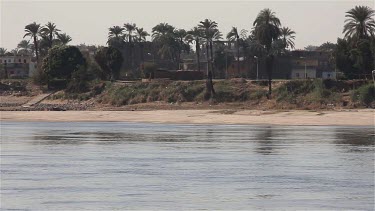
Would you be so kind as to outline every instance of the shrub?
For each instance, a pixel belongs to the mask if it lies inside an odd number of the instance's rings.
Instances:
[[[371,106],[371,105],[375,100],[375,88],[373,84],[366,84],[368,85],[363,85],[357,89],[352,92],[352,99],[353,101],[357,101],[367,106]]]

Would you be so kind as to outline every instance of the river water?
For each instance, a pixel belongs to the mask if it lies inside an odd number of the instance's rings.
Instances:
[[[27,123],[1,122],[1,210],[114,210],[135,209],[172,210],[193,209],[294,210],[298,209],[331,210],[343,209],[374,210],[374,127],[275,126],[215,125],[185,125],[99,122],[91,123],[55,123],[31,122]]]

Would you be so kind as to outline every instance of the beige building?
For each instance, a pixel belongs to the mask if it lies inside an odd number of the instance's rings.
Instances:
[[[36,63],[32,61],[32,57],[25,55],[0,55],[0,64],[2,68],[2,72],[7,73],[9,78],[20,78],[31,77],[34,72],[35,72],[36,68]]]

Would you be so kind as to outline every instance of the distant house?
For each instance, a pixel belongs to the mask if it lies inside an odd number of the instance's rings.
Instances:
[[[3,73],[7,72],[9,78],[20,78],[31,77],[34,72],[35,72],[36,68],[36,62],[32,61],[32,60],[31,56],[23,55],[13,55],[7,54],[9,55],[0,55],[0,64],[2,67],[2,71]]]
[[[329,61],[330,57],[330,52],[312,51],[292,51],[291,54],[292,65],[291,76],[292,79],[316,78],[331,79],[336,79],[336,74],[334,68],[330,65]]]

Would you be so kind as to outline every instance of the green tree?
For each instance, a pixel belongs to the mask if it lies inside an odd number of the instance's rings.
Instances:
[[[176,29],[175,31],[174,29],[174,34],[176,39],[177,39],[178,46],[177,47],[178,51],[177,56],[177,69],[180,69],[181,58],[181,54],[184,50],[185,52],[190,50],[190,48],[189,44],[185,43],[185,38],[187,34],[186,30],[182,29]]]
[[[282,27],[280,31],[281,35],[281,39],[284,46],[284,50],[289,49],[287,48],[294,49],[295,44],[294,43],[295,35],[296,33],[294,31],[287,27]]]
[[[237,27],[232,27],[232,29],[227,35],[227,39],[230,41],[236,41],[237,55],[237,66],[238,76],[240,76],[240,37],[238,32]]]
[[[212,37],[217,31],[218,24],[214,21],[207,19],[206,19],[202,21],[201,20],[198,26],[203,32],[203,37],[205,41],[206,49],[207,70],[206,92],[206,97],[209,98],[214,97],[215,93],[212,80],[213,77],[212,68],[211,69],[212,64],[211,57],[210,59],[209,47],[212,40]]]
[[[108,39],[107,44],[114,47],[121,47],[123,45],[124,39],[124,28],[119,26],[114,26],[109,28],[108,37]]]
[[[195,48],[196,58],[197,66],[197,70],[200,71],[200,42],[202,38],[203,34],[202,30],[197,27],[194,27],[192,30],[188,31],[186,36],[185,39],[186,40],[189,42],[195,42]]]
[[[69,43],[71,40],[72,42],[72,38],[68,35],[65,33],[59,34],[61,33],[57,34],[57,38],[59,42],[63,45],[65,45]]]
[[[161,56],[162,59],[169,58],[172,62],[173,63],[177,63],[177,57],[178,47],[179,45],[174,32],[176,28],[166,23],[161,23],[152,28],[152,36],[154,44],[157,48],[158,49],[157,53]]]
[[[19,44],[18,42],[17,48],[19,48],[22,54],[31,55],[33,50],[33,45],[27,40],[22,40],[22,42],[21,40]]]
[[[3,48],[0,48],[0,55],[5,55],[7,53],[7,49]]]
[[[136,29],[136,24],[129,23],[125,23],[124,25],[125,31],[129,34],[127,34],[129,46],[129,57],[128,59],[131,66],[132,67],[134,67],[133,54],[133,46],[132,42],[134,38],[133,39],[133,34]]]
[[[121,52],[117,49],[113,47],[109,46],[110,47],[104,47],[99,49],[95,56],[95,60],[98,64],[102,70],[100,77],[106,80],[106,79],[115,80],[118,78],[123,61],[123,58]]]
[[[39,61],[38,43],[38,35],[40,34],[41,30],[41,26],[35,22],[32,23],[25,26],[25,32],[24,38],[28,36],[32,38],[34,42],[35,52],[36,58],[38,63]]]
[[[146,37],[149,36],[148,32],[143,29],[144,28],[138,28],[137,26],[136,31],[136,40],[139,44],[140,50],[140,59],[143,66],[144,66],[144,42],[146,41]]]
[[[270,10],[271,9],[266,8],[266,9],[261,10],[257,17],[253,24],[254,28],[254,33],[257,40],[259,40],[260,44],[264,45],[267,53],[266,60],[266,68],[268,76],[268,85],[269,87],[268,96],[270,99],[272,92],[272,78],[273,66],[274,56],[271,51],[272,43],[278,39],[281,33],[280,30],[280,24],[281,26],[280,20],[276,17],[275,13]]]
[[[57,28],[55,24],[51,22],[48,22],[41,30],[41,34],[46,36],[48,39],[48,47],[51,48],[52,48],[54,37],[60,30],[58,29]]]
[[[345,20],[346,24],[344,26],[343,33],[345,33],[345,37],[351,37],[357,39],[363,39],[367,38],[371,35],[374,35],[375,25],[375,21],[372,17],[375,15],[375,11],[369,7],[367,6],[356,6],[356,7],[348,11],[347,11],[345,16],[347,19]]]
[[[49,50],[47,55],[43,61],[42,68],[47,77],[47,83],[54,79],[63,79],[67,81],[71,80],[72,73],[76,71],[82,67],[86,68],[86,61],[78,48],[73,46],[54,46]]]

